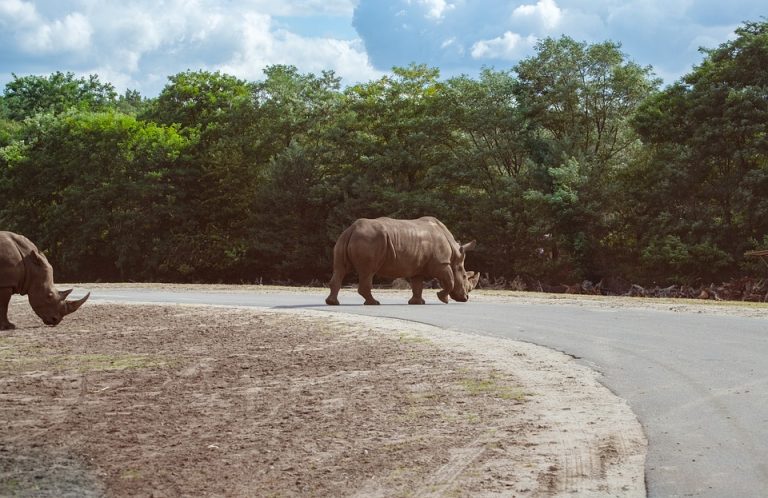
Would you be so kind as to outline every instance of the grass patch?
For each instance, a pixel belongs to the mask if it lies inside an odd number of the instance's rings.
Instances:
[[[15,344],[9,339],[0,338],[0,360],[5,361],[15,356]]]
[[[432,342],[430,339],[422,337],[411,335],[404,332],[399,333],[399,341],[406,344],[429,344]]]
[[[138,479],[142,477],[142,475],[140,471],[136,469],[128,469],[121,473],[120,478],[120,479],[129,480],[133,480]]]
[[[22,491],[21,484],[19,480],[14,478],[10,478],[6,479],[0,479],[0,496],[15,496]]]
[[[528,395],[522,389],[509,385],[501,379],[499,379],[495,371],[491,371],[487,378],[479,378],[475,377],[463,379],[459,381],[460,386],[471,396],[490,396],[505,400],[512,400],[522,402]]]
[[[58,369],[67,370],[76,370],[80,372],[99,371],[140,369],[151,368],[163,368],[168,367],[170,362],[166,359],[160,357],[148,355],[120,354],[109,355],[105,354],[77,354],[73,355],[61,355],[53,357],[53,363]]]
[[[160,356],[133,354],[52,354],[48,351],[37,351],[27,346],[15,347],[15,345],[9,346],[5,340],[4,344],[0,344],[0,372],[15,374],[45,370],[62,371],[75,371],[81,373],[100,371],[110,371],[155,368],[166,368],[172,365],[174,361]]]

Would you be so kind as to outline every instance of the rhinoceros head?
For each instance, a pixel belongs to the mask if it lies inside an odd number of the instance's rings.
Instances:
[[[30,283],[28,293],[29,302],[34,311],[43,321],[47,325],[54,326],[61,322],[64,316],[77,310],[88,298],[90,293],[78,300],[67,300],[66,297],[71,293],[72,289],[60,292],[54,287],[53,276],[53,269],[43,254],[33,250],[30,256],[33,264],[28,267]]]
[[[449,294],[452,299],[459,302],[466,302],[470,291],[475,288],[480,278],[480,274],[473,271],[466,271],[464,267],[464,262],[467,251],[474,249],[476,242],[474,240],[466,244],[460,245],[458,255],[451,263],[454,275],[454,284],[453,289]]]

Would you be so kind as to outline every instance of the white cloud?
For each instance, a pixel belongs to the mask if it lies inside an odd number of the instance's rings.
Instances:
[[[89,45],[92,30],[88,19],[79,12],[70,13],[59,19],[47,20],[40,15],[35,3],[18,0],[0,0],[0,26],[5,34],[11,35],[11,40],[4,40],[7,50],[9,41],[19,49],[22,53],[35,55],[46,54],[59,54],[64,52],[81,50]]]
[[[21,33],[18,39],[22,49],[27,52],[45,54],[84,50],[89,47],[93,30],[87,18],[80,13],[72,13],[59,20],[38,24],[34,29]]]
[[[332,69],[348,83],[376,78],[392,67],[417,62],[439,67],[444,76],[474,72],[482,65],[497,61],[503,68],[533,53],[537,39],[564,34],[592,44],[608,40],[619,41],[629,57],[642,64],[651,64],[669,83],[701,60],[698,45],[713,47],[733,36],[733,30],[742,20],[759,20],[765,9],[765,0],[735,0],[729,4],[714,0],[520,0],[484,0],[480,2],[465,0],[185,0],[124,0],[120,2],[93,0],[0,0],[0,84],[9,81],[13,72],[20,75],[70,71],[80,75],[96,72],[122,90],[127,84],[147,95],[156,95],[169,76],[188,69],[227,70],[242,78],[261,78],[264,66],[272,64],[293,64],[302,72]]]
[[[384,73],[373,68],[361,44],[357,41],[349,41],[326,38],[307,39],[288,32],[280,48],[291,54],[301,54],[300,58],[295,60],[294,64],[306,71],[319,73],[323,70],[331,69],[349,83],[362,82],[381,77]]]
[[[46,73],[40,67],[50,66],[50,71],[71,71],[77,74],[99,73],[101,80],[111,82],[121,91],[128,87],[138,89],[145,95],[157,94],[169,76],[188,69],[219,70],[246,79],[262,79],[265,66],[275,64],[293,64],[302,72],[334,71],[347,83],[367,80],[384,74],[373,68],[359,39],[341,39],[330,36],[305,36],[287,30],[275,21],[275,16],[294,16],[298,17],[351,15],[357,0],[297,0],[278,2],[271,0],[247,0],[240,2],[226,2],[219,0],[128,0],[124,2],[101,2],[93,0],[77,0],[48,3],[17,0],[0,0],[0,45],[15,56],[0,58],[0,81],[9,81],[10,73],[25,74],[25,67],[34,67],[35,74]]]
[[[307,16],[320,15],[343,16],[351,17],[353,11],[359,0],[293,0],[289,1],[261,0],[242,0],[237,3],[248,10],[272,16]]]
[[[264,15],[251,13],[244,16],[242,25],[236,27],[242,38],[242,43],[231,59],[223,64],[221,69],[225,72],[239,77],[248,78],[258,77],[262,70],[267,64],[274,52],[274,38],[271,29],[271,17]]]
[[[0,0],[0,26],[6,26],[11,27],[15,25],[28,25],[36,22],[38,17],[34,4],[19,0]]]
[[[419,3],[427,9],[426,18],[429,19],[438,21],[444,18],[447,12],[454,9],[455,5],[449,3],[444,0],[418,0]]]
[[[558,6],[554,0],[540,0],[535,4],[528,4],[522,5],[514,9],[512,13],[513,20],[527,22],[537,22],[545,31],[551,31],[557,28],[560,24],[563,18],[563,12]]]
[[[244,13],[240,20],[227,19],[226,29],[237,34],[232,54],[213,68],[244,79],[255,80],[263,78],[263,70],[266,66],[274,64],[288,64],[296,66],[300,71],[318,73],[324,70],[332,70],[347,83],[353,83],[379,77],[384,73],[373,68],[359,40],[345,40],[326,37],[304,37],[286,30],[276,28],[270,16],[254,12]]]
[[[514,60],[518,58],[535,44],[537,39],[531,35],[524,37],[519,34],[508,31],[501,36],[493,39],[477,41],[472,47],[471,54],[474,59],[491,59]]]
[[[366,49],[375,67],[386,68],[420,62],[439,67],[442,75],[474,74],[491,59],[498,59],[501,68],[535,53],[535,40],[550,36],[556,38],[564,35],[586,43],[618,42],[629,58],[643,65],[652,65],[668,83],[685,73],[703,58],[695,47],[702,44],[712,48],[725,41],[740,23],[746,20],[759,21],[765,14],[765,0],[642,0],[449,0],[429,2],[425,0],[359,0],[354,15],[354,26],[366,45]]]
[[[262,79],[263,69],[268,65],[281,63],[294,65],[304,72],[313,72],[318,74],[324,70],[331,70],[348,82],[364,81],[381,76],[382,72],[374,70],[365,52],[357,41],[351,41],[328,38],[305,38],[284,30],[273,30],[269,17],[251,13],[244,18],[243,26],[237,28],[243,35],[242,44],[230,60],[220,66],[222,71],[246,79]]]

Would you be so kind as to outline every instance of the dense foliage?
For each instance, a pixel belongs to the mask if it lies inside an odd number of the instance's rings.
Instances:
[[[0,99],[0,228],[25,234],[46,250],[61,278],[90,280],[241,281],[325,281],[331,273],[331,248],[342,229],[357,217],[437,215],[462,240],[476,238],[480,245],[466,265],[493,278],[522,276],[551,283],[592,280],[691,284],[765,271],[743,257],[744,251],[768,245],[768,72],[768,22],[743,24],[734,39],[706,53],[704,62],[679,81],[662,90],[651,69],[631,62],[616,43],[585,44],[567,37],[541,40],[535,54],[508,70],[485,70],[476,78],[464,76],[443,80],[436,69],[419,65],[395,68],[390,76],[344,88],[334,73],[302,74],[291,66],[267,66],[264,81],[250,82],[217,72],[191,71],[173,75],[159,97],[147,100],[132,90],[119,97],[112,86],[94,77],[78,79],[70,73],[13,78]]]

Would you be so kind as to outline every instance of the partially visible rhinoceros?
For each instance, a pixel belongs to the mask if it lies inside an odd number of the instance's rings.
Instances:
[[[414,220],[401,220],[388,218],[358,219],[341,234],[334,247],[333,275],[330,282],[330,293],[326,300],[328,305],[339,305],[338,293],[346,274],[355,269],[359,277],[358,292],[365,300],[365,305],[379,305],[370,292],[374,275],[389,278],[410,278],[413,295],[408,304],[425,304],[422,294],[424,279],[438,278],[442,289],[437,295],[442,302],[448,303],[448,296],[459,302],[466,302],[470,291],[478,284],[479,273],[464,271],[465,252],[474,248],[475,240],[461,246],[443,223],[433,217],[424,217]]]
[[[52,268],[44,255],[40,253],[34,244],[24,236],[5,231],[0,231],[0,330],[15,329],[14,324],[10,323],[7,316],[8,306],[12,294],[28,295],[29,304],[46,325],[56,326],[64,316],[77,310],[88,298],[90,293],[78,300],[66,300],[72,289],[60,292],[54,288]]]

